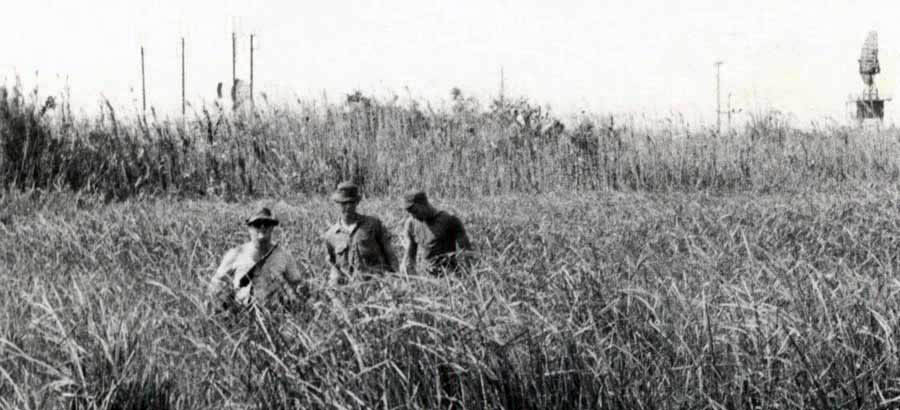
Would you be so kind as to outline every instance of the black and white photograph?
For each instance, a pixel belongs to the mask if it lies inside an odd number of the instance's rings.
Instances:
[[[900,409],[900,129],[895,124],[900,115],[900,7],[893,2],[737,0],[384,1],[186,0],[182,1],[32,0],[4,3],[0,35],[0,410],[489,409]]]

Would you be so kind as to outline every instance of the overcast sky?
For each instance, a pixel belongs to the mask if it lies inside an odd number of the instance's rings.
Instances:
[[[580,110],[665,116],[675,111],[695,120],[715,122],[715,61],[722,60],[722,96],[732,93],[734,106],[750,112],[772,107],[792,113],[802,124],[829,117],[844,121],[848,96],[861,90],[857,61],[863,41],[870,30],[878,30],[882,73],[876,80],[883,94],[895,95],[900,66],[900,32],[896,2],[810,1],[806,0],[556,1],[436,1],[410,0],[383,2],[353,1],[150,1],[92,0],[86,1],[28,0],[6,8],[1,26],[0,71],[9,83],[16,72],[28,86],[38,81],[44,93],[57,92],[68,81],[75,104],[93,111],[103,95],[120,107],[135,107],[140,101],[140,44],[145,46],[148,102],[164,112],[175,113],[180,105],[180,37],[186,37],[187,97],[193,103],[214,99],[216,83],[231,81],[231,30],[239,35],[238,78],[249,77],[249,33],[256,33],[255,88],[276,100],[321,98],[324,93],[333,101],[356,88],[375,95],[400,94],[441,104],[454,86],[485,101],[498,92],[500,67],[504,68],[508,95],[525,96],[565,116]],[[892,122],[900,112],[899,101],[888,104],[887,119]]]

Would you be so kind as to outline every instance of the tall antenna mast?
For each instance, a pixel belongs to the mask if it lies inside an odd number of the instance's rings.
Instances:
[[[140,50],[141,58],[141,70],[142,92],[142,109],[145,114],[146,111],[146,97],[145,74],[145,65],[144,48],[141,44]]]
[[[720,68],[724,61],[718,61],[713,64],[716,66],[716,108],[717,126],[716,130],[718,135],[721,131],[721,114],[720,83]]]

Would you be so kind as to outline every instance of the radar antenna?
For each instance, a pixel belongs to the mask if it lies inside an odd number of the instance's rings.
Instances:
[[[863,82],[864,86],[862,93],[856,100],[856,120],[861,125],[868,120],[874,120],[879,124],[883,121],[884,111],[884,103],[889,100],[881,97],[874,80],[875,75],[880,74],[880,65],[878,59],[878,37],[876,31],[871,31],[864,42],[858,62],[859,64],[859,72]]]

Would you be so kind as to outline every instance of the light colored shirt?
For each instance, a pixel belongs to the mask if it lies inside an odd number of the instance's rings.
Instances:
[[[263,263],[257,267],[251,280],[242,280],[259,260],[264,256],[253,242],[248,242],[227,251],[211,280],[207,289],[210,296],[216,297],[226,290],[234,292],[235,301],[242,305],[269,303],[279,295],[289,299],[295,298],[294,289],[284,289],[289,286],[295,287],[306,279],[299,272],[295,260],[288,250],[281,246],[277,246]]]

